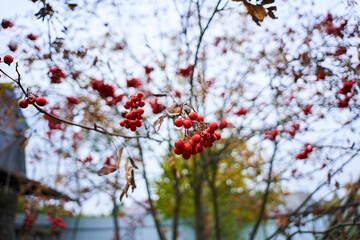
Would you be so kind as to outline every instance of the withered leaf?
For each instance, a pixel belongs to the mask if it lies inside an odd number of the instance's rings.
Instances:
[[[167,110],[169,113],[180,113],[181,111],[181,106],[174,102]]]
[[[69,3],[68,6],[72,11],[77,7],[77,4],[73,4]]]
[[[249,13],[252,17],[255,22],[259,25],[260,25],[259,22],[263,21],[263,20],[267,14],[266,10],[265,9],[262,5],[254,5],[249,3],[245,1],[244,0],[244,4],[247,9]]]
[[[153,124],[154,129],[159,123],[159,126],[157,130],[158,132],[164,120],[165,116],[166,115],[163,115],[159,117]]]
[[[102,176],[107,175],[117,170],[117,167],[107,166],[102,167],[100,170],[97,171],[98,176]]]
[[[261,3],[261,5],[271,4],[275,2],[275,0],[263,0]]]
[[[131,182],[132,192],[133,192],[136,187],[134,176],[134,171],[132,168],[131,173],[131,177],[130,184]]]
[[[128,196],[127,193],[128,190],[130,185],[129,186],[129,182],[127,182],[120,196],[120,201],[121,201],[124,195]]]
[[[138,169],[137,165],[135,163],[132,158],[129,158],[130,162],[134,168]]]
[[[121,155],[122,155],[123,148],[121,147],[118,152],[117,159],[116,167],[119,168],[120,163],[121,159]]]
[[[128,166],[129,158],[126,158],[125,163],[125,177],[126,181],[128,181],[130,176],[130,167]]]

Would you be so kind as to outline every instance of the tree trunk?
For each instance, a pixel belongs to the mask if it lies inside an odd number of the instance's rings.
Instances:
[[[172,240],[176,240],[177,238],[177,234],[179,218],[180,209],[181,199],[181,195],[179,187],[179,181],[176,175],[176,173],[174,173],[175,181],[175,187],[174,185],[175,193],[175,204],[173,220],[172,227]]]
[[[215,227],[216,235],[216,240],[221,240],[221,236],[220,219],[218,206],[218,202],[217,191],[214,180],[210,180],[209,183],[211,190],[213,206],[214,218]]]
[[[203,208],[201,198],[202,189],[201,188],[201,184],[197,183],[194,189],[194,196],[195,218],[196,236],[196,240],[203,240],[204,238],[204,230],[205,228],[204,223]]]
[[[199,164],[201,163],[201,158],[199,162],[198,162],[196,157],[193,158],[194,164],[194,176],[193,174],[194,180],[193,184],[194,196],[195,218],[195,222],[196,240],[203,240],[204,238],[204,231],[205,227],[204,220],[203,208],[201,199],[202,191],[202,180],[203,182],[201,171],[199,168]]]
[[[1,186],[0,189],[0,240],[15,240],[15,219],[16,209],[17,199],[17,195],[16,191],[12,189],[7,187]]]
[[[113,196],[112,195],[113,201],[113,218],[114,222],[115,238],[116,240],[120,240],[120,231],[118,221],[118,207],[116,203],[116,199],[115,192]]]
[[[161,223],[154,205],[153,201],[151,197],[150,186],[150,184],[148,180],[146,171],[145,166],[143,153],[142,148],[140,144],[140,140],[138,138],[137,141],[141,158],[143,170],[143,176],[145,181],[147,193],[148,195],[148,199],[150,207],[150,212],[153,218],[159,237],[160,240],[166,240],[165,236],[162,230]]]

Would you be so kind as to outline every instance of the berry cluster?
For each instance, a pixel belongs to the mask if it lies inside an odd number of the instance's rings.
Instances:
[[[148,102],[150,105],[152,109],[152,112],[155,114],[161,113],[165,108],[163,104],[158,102],[158,98],[154,98],[156,99],[149,100]]]
[[[222,135],[218,132],[215,132],[219,127],[217,123],[215,122],[208,123],[204,122],[204,117],[201,115],[199,115],[195,112],[190,112],[187,117],[183,118],[177,118],[174,122],[175,127],[184,127],[185,130],[184,139],[180,139],[175,142],[174,154],[181,155],[185,159],[189,159],[193,155],[203,152],[205,147],[212,147],[214,142],[220,139]],[[190,131],[188,130],[193,127],[195,131]]]
[[[47,73],[51,80],[51,83],[55,83],[57,84],[62,82],[62,79],[66,77],[66,76],[61,68],[57,66],[53,67],[51,67],[48,72],[49,73]]]
[[[139,88],[142,84],[141,80],[136,78],[130,78],[132,79],[127,79],[126,81],[128,89],[130,87]]]
[[[11,28],[15,25],[14,24],[11,20],[3,19],[1,23],[1,25],[4,29]]]
[[[141,107],[144,107],[145,103],[145,101],[141,99],[144,97],[144,93],[140,92],[139,91],[136,95],[134,94],[130,95],[130,99],[124,104],[124,108],[130,110],[130,112],[125,111],[121,113],[122,117],[126,118],[125,119],[120,121],[120,125],[129,129],[131,129],[131,131],[136,131],[136,128],[142,126],[142,122],[141,120],[143,119],[142,114],[144,113],[144,109]]]
[[[299,153],[295,156],[295,159],[304,159],[308,158],[308,154],[311,153],[314,147],[315,146],[313,146],[309,144],[305,144],[303,150],[303,152]]]
[[[186,68],[180,68],[176,71],[176,75],[179,75],[183,77],[188,77],[192,74],[193,70],[193,65],[189,64]]]
[[[31,228],[34,222],[33,216],[34,217],[32,213],[31,212],[27,212],[26,215],[25,222],[24,220],[24,225],[30,228]]]
[[[33,104],[35,103],[39,106],[44,106],[48,103],[47,102],[46,98],[42,97],[30,96],[25,99],[19,101],[19,106],[22,108],[27,108],[29,104]]]
[[[115,89],[113,85],[107,84],[100,80],[94,79],[93,78],[90,82],[90,86],[95,90],[98,91],[98,92],[103,99],[106,99],[106,105],[111,106],[115,105],[119,102],[122,101],[124,94],[116,95],[115,94]]]
[[[63,218],[57,216],[53,218],[52,219],[52,214],[47,213],[48,217],[47,218],[48,221],[51,221],[52,225],[51,226],[51,230],[53,231],[58,227],[65,229],[67,227],[66,224],[63,223]]]

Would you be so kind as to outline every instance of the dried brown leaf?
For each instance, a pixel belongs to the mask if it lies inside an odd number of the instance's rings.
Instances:
[[[107,166],[102,167],[100,170],[97,171],[98,176],[102,176],[107,175],[111,173],[112,173],[117,170],[117,167]]]
[[[181,106],[174,102],[167,110],[168,112],[173,114],[176,113],[180,113],[181,111]]]
[[[262,5],[254,5],[249,3],[245,1],[244,0],[244,4],[247,9],[249,13],[252,17],[255,22],[259,25],[260,25],[259,22],[263,21],[263,20],[267,14],[266,10],[265,9]]]
[[[118,152],[117,159],[116,167],[119,168],[120,163],[122,154],[123,148],[121,147]]]
[[[164,120],[165,116],[166,115],[163,115],[159,117],[153,124],[154,129],[159,123],[159,126],[157,130],[158,132]]]
[[[138,168],[133,159],[131,158],[129,158],[130,162],[134,168],[138,169]]]

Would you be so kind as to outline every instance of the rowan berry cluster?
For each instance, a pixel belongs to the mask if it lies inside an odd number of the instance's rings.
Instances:
[[[31,212],[27,212],[26,215],[25,222],[24,220],[24,225],[30,228],[31,228],[34,222],[33,216],[34,217],[32,213]]]
[[[215,132],[219,127],[217,123],[215,122],[208,123],[204,122],[204,117],[201,115],[199,115],[195,112],[190,112],[187,117],[181,118],[177,118],[174,122],[175,127],[184,127],[185,131],[184,138],[176,141],[175,144],[174,153],[178,155],[182,155],[183,159],[189,159],[193,155],[203,152],[205,147],[212,147],[215,141],[220,139],[222,135],[218,132]],[[193,128],[193,131],[190,131],[190,128]]]
[[[304,159],[308,158],[308,154],[311,153],[314,147],[315,146],[313,146],[309,144],[305,144],[303,148],[303,152],[299,153],[295,156],[295,159]]]
[[[52,225],[51,226],[51,230],[53,231],[58,227],[65,229],[67,227],[66,224],[63,223],[63,218],[57,216],[53,218],[52,219],[52,214],[47,213],[48,217],[47,218],[48,221],[51,221]]]
[[[136,131],[136,128],[142,126],[142,122],[141,120],[143,119],[142,114],[144,113],[144,109],[141,107],[144,107],[145,103],[145,101],[141,99],[144,97],[144,93],[140,92],[139,91],[136,95],[134,94],[130,95],[130,99],[124,104],[124,108],[130,110],[129,112],[125,111],[121,113],[122,117],[126,118],[120,121],[120,125],[129,129],[132,131]]]
[[[19,101],[19,106],[22,108],[27,108],[29,104],[33,104],[35,103],[39,106],[44,106],[48,103],[47,102],[46,98],[42,97],[32,96],[30,96],[25,99]]]
[[[47,73],[51,80],[51,84],[52,83],[58,84],[62,82],[62,78],[63,80],[66,76],[61,68],[57,66],[53,67],[51,67]]]

